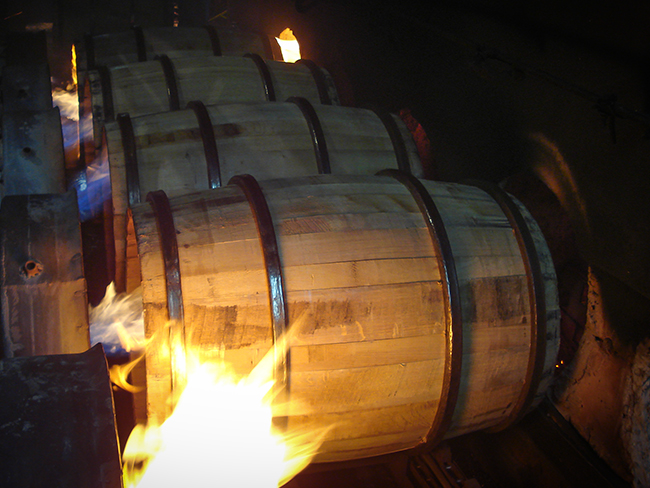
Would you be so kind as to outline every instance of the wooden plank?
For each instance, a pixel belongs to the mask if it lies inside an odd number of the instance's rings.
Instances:
[[[291,398],[300,406],[295,408],[314,415],[325,413],[354,411],[391,406],[408,403],[413,399],[420,401],[429,401],[439,398],[442,379],[443,362],[439,358],[430,360],[345,369],[336,369],[329,371],[307,371],[301,372],[291,371]]]
[[[322,444],[318,453],[312,461],[318,463],[351,460],[366,458],[397,452],[413,448],[424,441],[419,430],[407,431],[401,433],[338,441],[327,441]]]
[[[519,323],[531,324],[530,309],[526,276],[511,276],[505,275],[497,278],[478,278],[461,284],[460,290],[463,301],[463,321],[468,322],[492,322],[498,327],[504,319],[519,318]]]
[[[288,287],[292,290],[303,290],[341,288],[351,288],[363,286],[373,286],[432,281],[440,281],[439,270],[437,260],[433,257],[416,257],[412,258],[371,260],[362,260],[299,266],[285,266],[282,271]]]
[[[4,359],[0,363],[0,389],[3,393],[3,400],[0,404],[0,482],[2,487],[29,488],[40,486],[75,486],[113,488],[122,488],[122,471],[111,387],[106,360],[101,346],[97,345],[86,353]]]
[[[417,283],[383,287],[371,287],[355,288],[344,293],[330,290],[313,290],[298,292],[288,291],[289,315],[295,343],[321,344],[365,341],[401,337],[408,337],[442,333],[445,329],[444,320],[444,309],[440,285],[436,283]]]
[[[288,432],[309,432],[314,434],[325,433],[324,442],[329,443],[345,441],[358,442],[362,439],[378,441],[381,437],[389,435],[398,435],[404,443],[417,439],[417,443],[426,436],[433,420],[437,406],[437,401],[414,401],[400,405],[358,411],[313,415],[301,415],[289,414]],[[381,443],[376,445],[381,448]]]
[[[114,108],[114,114],[128,113],[133,117],[154,113],[169,111],[169,103],[166,84],[160,61],[147,61],[147,62],[137,63],[110,68],[111,84]]]
[[[210,307],[188,304],[185,310],[185,320],[186,340],[189,345],[199,348],[204,352],[209,352],[213,350],[223,350],[257,348],[261,347],[268,348],[273,340],[273,331],[268,316],[270,312],[268,301],[264,301],[254,306],[243,306],[236,304],[228,306]]]
[[[383,213],[387,214],[394,213],[404,214],[408,213],[419,214],[417,206],[410,195],[404,194],[358,194],[352,193],[340,195],[336,194],[328,195],[311,194],[303,196],[297,191],[293,194],[285,194],[280,198],[273,198],[277,194],[270,193],[267,197],[271,203],[273,213],[280,221],[291,218],[298,218],[308,216],[321,216],[343,214]]]
[[[206,106],[216,104],[250,102],[255,101],[260,102],[265,101],[264,88],[258,71],[252,60],[243,57],[224,56],[220,57],[209,56],[205,57],[180,58],[173,60],[178,83],[182,107],[190,100],[201,100]]]
[[[461,277],[497,278],[502,276],[506,273],[517,274],[523,274],[523,266],[520,255],[497,255],[459,256],[457,257],[454,253],[457,274]]]
[[[6,357],[77,353],[87,350],[90,346],[89,341],[86,286],[83,271],[80,231],[76,196],[74,191],[59,195],[33,195],[4,197],[0,210],[0,242],[2,261],[0,281],[2,306],[2,323],[4,339],[4,353]]]
[[[77,280],[65,282],[49,282],[15,285],[2,284],[2,321],[4,337],[4,353],[6,357],[19,357],[43,355],[80,353],[90,348],[87,313],[86,286],[85,279],[81,278]]]
[[[278,61],[267,61],[267,64],[275,90],[277,101],[283,101],[292,96],[297,96],[305,98],[313,104],[319,104],[321,103],[316,83],[309,69],[304,65],[292,63],[286,63]]]
[[[468,393],[460,399],[459,407],[455,413],[454,420],[450,429],[444,438],[450,438],[494,426],[501,420],[509,414],[519,394],[519,390],[512,385],[508,385],[500,388],[473,392],[471,398]]]
[[[280,220],[288,219],[293,217],[318,216],[343,213],[348,214],[356,214],[369,212],[392,213],[419,213],[417,206],[411,195],[405,192],[396,190],[393,185],[372,185],[368,188],[364,185],[327,185],[309,190],[311,186],[297,187],[290,193],[283,189],[267,188],[278,180],[263,183],[263,188],[272,208],[272,212]],[[327,189],[331,189],[332,193],[323,193]],[[363,191],[356,191],[360,186]]]
[[[368,205],[365,212],[352,213],[350,207],[354,203],[348,203],[347,208],[344,202],[341,208],[336,208],[334,202],[329,202],[320,207],[321,214],[311,214],[308,209],[305,216],[297,213],[290,217],[281,214],[276,217],[275,226],[280,236],[300,235],[324,232],[337,232],[381,230],[391,231],[397,229],[416,229],[425,227],[421,214],[401,211],[377,211]],[[300,207],[300,202],[296,202],[296,207]],[[318,201],[313,203],[318,205]]]
[[[2,67],[1,87],[4,117],[11,116],[7,112],[22,111],[47,111],[52,109],[52,87],[47,59],[43,59],[42,63],[34,62],[27,64]]]
[[[4,162],[3,172],[4,190],[4,195],[26,195],[60,193],[65,193],[65,165],[60,113],[58,108],[51,108],[43,111],[21,111],[5,112],[2,117],[2,131]]]
[[[234,300],[238,296],[246,297],[252,294],[259,293],[264,294],[266,289],[266,278],[262,258],[259,252],[259,242],[254,240],[246,240],[233,245],[216,246],[216,249],[208,248],[195,248],[191,255],[194,259],[184,256],[181,262],[182,288],[188,292],[188,298],[196,299],[198,303],[220,303],[223,299]],[[141,254],[141,268],[145,270],[143,284],[147,289],[144,297],[157,296],[164,290],[164,270],[160,267],[161,263],[160,255],[146,254]],[[235,258],[237,251],[250,251],[250,257]],[[224,259],[224,261],[217,260],[215,256]],[[196,259],[206,258],[203,262]],[[228,259],[232,254],[233,260]]]
[[[316,264],[335,263],[343,261],[370,260],[376,260],[396,258],[409,258],[428,257],[433,255],[433,249],[427,228],[417,228],[415,229],[369,230],[283,236],[279,239],[284,265],[288,267]]]
[[[495,228],[491,226],[477,227],[454,226],[448,228],[448,235],[453,247],[454,257],[459,259],[466,258],[472,259],[480,256],[495,257],[502,257],[511,256],[518,257],[521,262],[521,256],[512,232],[511,228]],[[523,264],[520,264],[514,269],[512,274],[523,274]]]
[[[333,344],[307,345],[291,345],[292,373],[312,371],[326,371],[367,367],[444,358],[446,339],[444,334],[431,335],[397,338],[360,342],[349,342]]]
[[[298,292],[289,291],[287,295],[290,321],[297,341],[309,341],[315,344],[344,342],[352,340],[370,340],[438,333],[444,329],[444,320],[441,287],[439,283],[415,283],[377,287],[362,287],[350,290],[313,290]],[[259,273],[257,287],[246,288],[246,280],[241,280],[235,289],[226,287],[234,281],[226,279],[223,287],[207,288],[220,282],[199,279],[183,289],[186,308],[193,307],[218,310],[227,307],[237,307],[238,313],[257,314],[249,316],[249,323],[266,324],[268,320],[268,297],[263,273]],[[154,283],[143,281],[143,293],[145,303],[150,303],[164,291],[164,281],[160,280]]]

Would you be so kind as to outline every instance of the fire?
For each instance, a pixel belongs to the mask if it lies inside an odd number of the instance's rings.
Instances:
[[[192,357],[188,357],[189,368],[187,384],[175,407],[173,414],[159,426],[136,426],[128,440],[123,457],[125,488],[142,488],[166,486],[223,486],[247,488],[275,488],[284,484],[308,465],[318,449],[325,432],[297,432],[285,431],[275,426],[273,420],[277,408],[272,404],[277,392],[272,377],[272,363],[268,355],[247,377],[238,379],[225,363],[211,362],[200,364]]]
[[[286,28],[276,39],[281,49],[284,62],[294,62],[301,59],[299,44],[297,39],[290,28]]]
[[[274,381],[275,355],[272,348],[247,376],[236,375],[230,366],[222,360],[201,363],[191,349],[182,354],[186,378],[185,386],[180,395],[175,391],[169,400],[174,406],[173,413],[160,425],[136,425],[129,438],[123,455],[125,488],[139,488],[173,486],[223,486],[247,488],[268,488],[282,486],[311,462],[328,430],[300,431],[287,427],[288,422],[276,421],[287,415],[293,405],[280,402],[283,391]],[[92,343],[102,342],[108,352],[120,350],[142,350],[144,339],[140,288],[130,295],[118,294],[111,283],[101,304],[89,311]],[[132,392],[140,391],[126,381],[136,362],[125,365],[111,368],[111,379],[117,385]],[[279,339],[275,347],[283,348],[289,337]],[[145,347],[153,347],[161,342],[150,340]]]
[[[72,84],[76,86],[78,85],[77,64],[77,62],[76,49],[74,44],[72,44],[71,52],[72,78]]]
[[[76,51],[74,45],[72,45],[71,54],[71,82],[64,88],[55,87],[52,91],[53,106],[58,106],[62,117],[75,121],[79,121],[79,108],[77,92],[77,83],[78,85],[77,74]],[[64,142],[69,145],[74,142],[74,141],[69,140]]]

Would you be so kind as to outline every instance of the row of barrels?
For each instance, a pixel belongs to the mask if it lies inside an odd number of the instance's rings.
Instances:
[[[200,101],[190,102],[185,110],[134,118],[122,113],[116,122],[105,124],[99,162],[110,168],[114,246],[115,263],[110,262],[118,289],[133,289],[126,282],[125,267],[126,253],[127,211],[130,205],[144,201],[148,192],[163,189],[169,197],[221,186],[237,174],[250,173],[261,179],[322,174],[372,174],[385,168],[398,168],[422,177],[422,169],[416,148],[407,129],[398,117],[381,111],[312,104],[306,98],[294,97],[283,103],[249,103],[206,106]],[[137,287],[137,276],[133,283]]]
[[[328,71],[307,60],[291,63],[265,59],[256,52],[240,56],[216,56],[197,50],[160,51],[152,50],[137,63],[121,64],[108,56],[109,67],[96,65],[81,75],[80,106],[81,126],[91,128],[81,140],[81,152],[90,169],[105,168],[87,173],[101,176],[110,171],[110,187],[88,195],[89,202],[83,207],[102,208],[109,221],[108,265],[110,278],[115,280],[118,290],[130,289],[125,272],[127,220],[128,205],[145,197],[148,191],[160,189],[171,195],[217,187],[235,174],[246,172],[261,178],[305,175],[315,173],[370,174],[385,168],[398,168],[421,177],[424,172],[412,136],[400,118],[383,111],[340,106],[335,83]],[[171,29],[175,37],[187,38],[192,32],[199,40],[191,45],[201,46],[200,38],[208,29],[192,29],[181,37],[177,32],[184,29]],[[96,55],[99,38],[86,42],[86,52],[91,44]],[[121,33],[118,38],[133,33]],[[158,48],[166,44],[159,40]],[[116,42],[103,42],[109,46]]]
[[[205,56],[171,57],[159,52],[156,59],[89,70],[81,103],[84,114],[93,118],[95,129],[87,142],[95,162],[109,166],[115,275],[125,290],[141,284],[147,337],[156,337],[146,353],[148,418],[162,420],[170,413],[167,401],[179,374],[169,354],[170,340],[199,351],[204,359],[226,359],[238,374],[248,374],[269,350],[275,355],[276,377],[290,403],[283,415],[287,428],[329,429],[316,461],[339,461],[384,454],[476,430],[505,428],[540,401],[552,377],[559,339],[559,312],[553,264],[540,229],[522,205],[497,187],[483,184],[465,185],[425,181],[413,141],[399,118],[381,111],[340,106],[328,72],[310,62],[285,64],[258,56]],[[156,334],[168,326],[171,334]]]
[[[183,109],[190,101],[199,100],[207,106],[218,104],[283,101],[292,96],[302,97],[313,103],[338,105],[338,95],[332,79],[326,71],[309,61],[290,63],[263,60],[257,53],[241,56],[193,56],[173,60],[162,54],[155,60],[132,64],[110,67],[98,67],[83,74],[80,96],[80,121],[92,126],[92,137],[89,142],[96,146],[101,137],[101,131],[104,123],[114,121],[119,113],[128,113],[132,118]],[[95,148],[91,146],[90,156]]]
[[[230,26],[212,25],[201,27],[193,27],[153,26],[145,28],[135,25],[125,31],[94,35],[88,34],[74,44],[78,69],[84,72],[99,66],[106,67],[118,66],[151,60],[161,53],[171,58],[188,57],[193,55],[238,56],[248,53],[253,53],[271,60],[282,60],[282,54],[274,38],[265,34],[243,31]]]

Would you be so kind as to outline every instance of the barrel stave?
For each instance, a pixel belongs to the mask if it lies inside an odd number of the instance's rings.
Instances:
[[[272,216],[280,255],[289,317],[290,367],[288,387],[291,403],[282,412],[291,428],[330,428],[316,462],[353,459],[411,448],[425,441],[435,417],[442,392],[448,345],[445,297],[436,253],[424,219],[406,186],[389,177],[326,175],[262,182],[262,188]],[[480,189],[455,184],[423,182],[439,209],[451,245],[459,283],[463,326],[463,359],[460,371],[460,394],[447,437],[500,424],[511,412],[522,391],[531,352],[531,311],[526,272],[514,233],[498,204]],[[235,368],[244,375],[273,344],[266,278],[258,231],[239,187],[229,187],[171,199],[180,250],[185,307],[189,311],[188,336],[204,357],[236,360]],[[142,259],[143,299],[152,310],[164,310],[164,281],[158,258]],[[147,219],[146,205],[133,208],[141,258],[155,251],[155,227]],[[554,310],[552,262],[540,233],[536,238],[549,296],[549,310]],[[546,358],[556,356],[557,317],[552,311],[549,316]],[[149,373],[157,382],[154,397],[163,397],[164,370],[157,356]],[[164,416],[156,400],[149,403],[151,416]],[[147,319],[147,334],[153,334],[162,324]],[[544,375],[552,368],[546,359]],[[527,220],[534,234],[539,231]],[[546,389],[543,381],[538,396]]]

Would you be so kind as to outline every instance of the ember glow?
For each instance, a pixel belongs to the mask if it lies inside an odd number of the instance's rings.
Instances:
[[[285,62],[294,62],[301,59],[299,44],[297,39],[290,28],[286,28],[276,39],[280,47]]]

